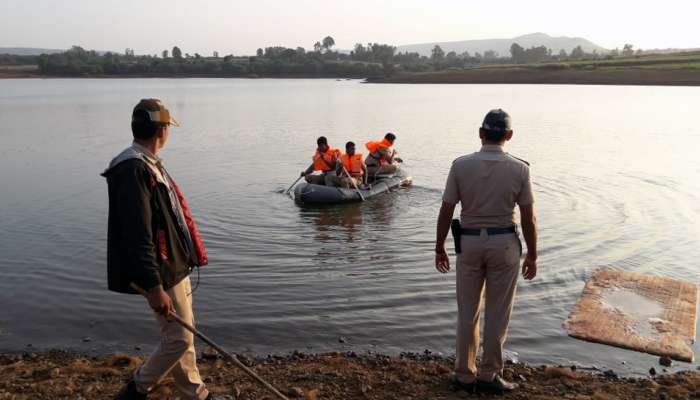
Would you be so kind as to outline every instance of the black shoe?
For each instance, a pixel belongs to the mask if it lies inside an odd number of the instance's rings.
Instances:
[[[488,393],[501,394],[505,392],[510,392],[515,390],[519,387],[518,384],[512,383],[506,381],[501,377],[497,375],[492,381],[477,380],[476,384],[477,388],[477,391],[482,392]]]
[[[208,396],[206,399],[207,400],[232,400],[234,399],[230,396],[226,395],[212,395],[210,392]]]
[[[117,395],[114,398],[114,400],[147,400],[147,394],[144,394],[137,391],[135,381],[131,380],[125,385],[124,385]]]
[[[472,393],[472,394],[476,392],[476,381],[470,383],[466,383],[461,381],[460,380],[455,378],[452,382],[453,387],[457,390],[462,390],[468,393]]]

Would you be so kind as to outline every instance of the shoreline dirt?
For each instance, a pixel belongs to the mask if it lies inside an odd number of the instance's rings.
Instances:
[[[398,358],[375,354],[336,353],[308,354],[295,352],[284,356],[269,356],[253,360],[243,356],[239,357],[260,375],[277,387],[291,399],[329,399],[348,400],[371,399],[442,399],[446,400],[470,398],[607,400],[614,399],[700,399],[700,371],[688,371],[643,378],[620,378],[613,371],[602,372],[582,371],[573,367],[537,367],[520,364],[507,364],[504,374],[505,378],[521,384],[521,388],[514,393],[501,396],[468,393],[451,386],[452,359],[430,354],[406,354]],[[93,357],[62,351],[49,351],[40,353],[14,353],[0,354],[0,400],[49,399],[110,399],[144,359],[120,353],[103,357]],[[198,366],[210,392],[238,400],[273,399],[272,395],[263,389],[230,363],[225,362],[209,349],[203,352]],[[167,378],[149,398],[166,400],[177,398],[171,379]]]
[[[9,79],[32,78],[40,78],[42,77],[39,73],[38,67],[35,65],[21,65],[17,66],[0,66],[0,79]]]

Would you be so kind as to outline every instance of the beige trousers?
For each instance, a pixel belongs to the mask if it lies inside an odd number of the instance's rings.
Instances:
[[[356,184],[359,188],[359,186],[362,182],[362,177],[349,177],[345,176],[339,179],[342,187],[345,188],[350,189],[354,189]],[[354,181],[355,185],[352,185]]]
[[[331,174],[324,174],[316,175],[310,174],[305,176],[305,180],[309,183],[313,184],[331,186],[341,186],[340,179],[337,175]]]
[[[339,187],[343,187],[343,179],[346,179],[340,177],[336,175],[326,175],[325,180],[325,184],[326,186]]]
[[[369,177],[374,177],[377,171],[379,175],[388,175],[396,173],[399,169],[399,166],[395,164],[384,164],[380,166],[378,165],[367,165],[367,169]]]
[[[467,383],[473,382],[477,377],[482,380],[490,381],[503,370],[502,348],[506,338],[519,272],[520,257],[522,252],[521,244],[516,234],[488,235],[483,228],[480,236],[461,236],[461,253],[457,258],[457,291],[458,313],[455,376],[458,380]],[[485,320],[481,368],[477,375],[476,357],[480,341],[480,310],[485,286]]]
[[[193,334],[182,327],[175,321],[169,322],[163,316],[155,314],[160,330],[161,339],[159,345],[140,368],[134,373],[134,380],[139,391],[143,393],[149,392],[171,372],[175,386],[185,400],[204,400],[208,396],[208,392],[199,374],[196,364],[196,357]],[[172,300],[177,314],[186,321],[194,325],[191,296],[187,296],[191,291],[190,277],[187,277],[175,286],[166,291]]]

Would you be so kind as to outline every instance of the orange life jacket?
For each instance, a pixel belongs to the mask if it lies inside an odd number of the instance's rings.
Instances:
[[[314,162],[314,171],[328,171],[335,170],[336,165],[334,159],[340,157],[340,150],[336,149],[329,148],[325,153],[321,153],[318,149],[312,158]]]
[[[366,147],[369,151],[369,156],[376,160],[380,164],[388,164],[389,162],[387,158],[388,150],[391,148],[392,144],[389,140],[385,139],[379,141],[370,141],[365,144]],[[385,148],[386,152],[382,153],[378,151]]]
[[[351,176],[356,177],[363,175],[362,168],[362,154],[358,153],[354,153],[351,158],[347,153],[344,153],[341,158],[344,166],[347,171]]]

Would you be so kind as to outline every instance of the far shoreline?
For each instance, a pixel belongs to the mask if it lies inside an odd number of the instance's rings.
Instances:
[[[98,75],[64,75],[42,74],[36,66],[15,66],[11,67],[0,67],[0,80],[7,79],[113,79],[248,79],[252,80],[257,79],[319,79],[344,81],[349,80],[366,80],[368,77],[360,76],[333,76],[294,74],[266,75],[255,75],[231,76],[221,75],[171,74],[157,74],[111,75],[104,74]]]
[[[358,81],[370,84],[423,84],[504,85],[572,85],[591,86],[595,85],[608,86],[650,86],[693,87],[700,86],[700,72],[679,70],[663,71],[625,71],[619,74],[599,73],[584,71],[551,72],[545,73],[538,71],[479,71],[475,72],[469,71],[411,74],[388,77],[346,77],[283,75],[271,76],[234,76],[168,75],[107,75],[73,76],[46,75],[30,70],[14,70],[0,69],[0,80],[19,79],[43,79],[47,80],[62,79],[94,79],[98,80],[143,79],[233,79],[250,80],[265,79],[294,80],[311,79],[315,80]]]
[[[628,68],[590,70],[550,70],[534,68],[487,68],[458,71],[450,71],[399,75],[392,77],[367,80],[372,83],[417,84],[526,84],[549,85],[574,85],[639,86],[700,86],[700,70],[684,69],[662,69]]]

